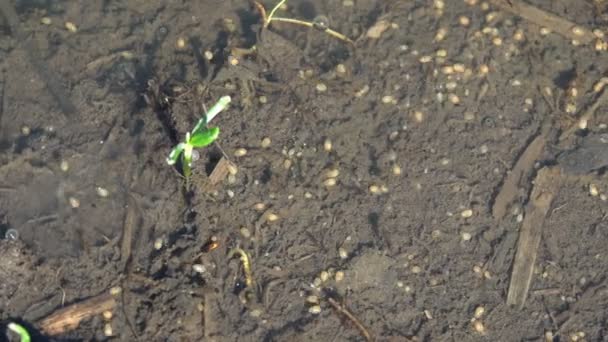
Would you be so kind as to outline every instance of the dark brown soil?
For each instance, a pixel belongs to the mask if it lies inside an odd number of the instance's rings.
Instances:
[[[18,319],[36,329],[40,320],[59,309],[120,287],[122,291],[110,322],[100,315],[85,320],[77,329],[53,338],[59,341],[363,341],[365,336],[330,300],[348,309],[377,341],[543,341],[549,332],[559,341],[608,341],[607,212],[608,177],[601,160],[574,176],[566,177],[547,217],[529,295],[522,311],[505,304],[523,211],[535,173],[524,178],[515,202],[501,221],[492,218],[493,199],[524,148],[548,125],[554,134],[570,126],[597,96],[592,87],[608,70],[608,55],[589,46],[577,46],[558,34],[541,35],[539,26],[486,5],[447,0],[441,16],[431,1],[353,1],[289,1],[281,16],[311,20],[321,13],[330,19],[330,26],[355,40],[354,47],[319,31],[282,23],[259,35],[259,13],[246,1],[17,1],[17,19],[0,21],[0,238],[0,274],[0,320]],[[190,130],[204,109],[226,94],[234,101],[213,123],[222,129],[217,145],[202,150],[190,185],[164,161],[173,145]],[[606,29],[608,14],[602,1],[534,0],[533,5],[589,28]],[[535,168],[559,164],[559,149],[578,149],[581,136],[606,134],[608,105],[600,105],[593,120],[566,144],[551,143]],[[206,179],[224,150],[239,172],[212,188]],[[237,246],[250,255],[254,284],[248,288],[239,258],[227,256]],[[257,55],[241,56],[237,66],[227,63],[232,48],[249,48],[258,42]],[[378,39],[366,37],[368,30],[383,19],[390,24]],[[326,186],[327,171],[338,170],[336,186]],[[579,96],[569,99],[567,89],[575,84]],[[440,27],[448,30],[444,40],[434,39]],[[456,62],[467,70],[448,74]],[[576,103],[577,110],[567,115],[566,103]],[[468,28],[459,24],[460,15],[470,19]],[[66,30],[65,22],[74,22],[77,32]],[[239,147],[248,150],[245,156],[233,156]],[[604,151],[597,147],[576,158]],[[486,311],[475,320],[477,307]],[[600,195],[589,194],[592,183]],[[524,40],[513,38],[522,29]]]

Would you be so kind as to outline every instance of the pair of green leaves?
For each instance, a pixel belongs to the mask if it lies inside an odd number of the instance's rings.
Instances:
[[[194,148],[200,148],[205,147],[213,143],[219,135],[220,131],[218,127],[208,127],[207,124],[218,114],[226,108],[227,108],[231,100],[230,96],[222,96],[197,123],[191,132],[186,133],[184,141],[175,146],[171,151],[166,161],[170,165],[175,165],[181,156],[182,165],[184,176],[189,177],[192,164],[192,156]]]

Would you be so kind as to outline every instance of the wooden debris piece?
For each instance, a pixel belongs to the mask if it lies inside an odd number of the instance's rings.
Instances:
[[[531,171],[536,161],[540,156],[544,149],[545,145],[545,137],[541,134],[534,139],[527,147],[520,157],[511,171],[506,178],[494,201],[492,212],[494,218],[498,220],[502,219],[506,213],[508,207],[518,194],[518,190],[521,179]]]
[[[375,340],[370,333],[360,321],[343,305],[339,303],[334,299],[328,296],[327,300],[332,307],[339,313],[347,317],[356,327],[367,342],[372,342]]]
[[[568,20],[542,10],[534,6],[528,4],[520,0],[512,0],[508,2],[503,0],[489,0],[492,4],[505,11],[510,12],[527,20],[541,27],[545,27],[573,41],[576,41],[582,44],[589,44],[598,39],[592,31]]]
[[[40,321],[38,325],[42,333],[51,336],[63,334],[77,328],[82,321],[90,317],[101,314],[106,311],[111,311],[116,305],[116,300],[110,293],[105,293],[61,309],[53,313]]]
[[[208,180],[210,185],[214,186],[220,183],[227,177],[230,172],[231,167],[234,167],[230,161],[224,157],[222,157],[213,170],[209,176]]]
[[[507,304],[517,307],[519,309],[523,308],[530,286],[537,254],[541,239],[544,222],[553,200],[559,191],[560,186],[561,174],[559,167],[541,169],[535,179],[530,199],[525,209],[525,218],[519,236],[513,267],[507,299]]]
[[[123,232],[121,242],[121,256],[120,261],[123,271],[126,270],[131,258],[133,238],[134,234],[138,227],[141,222],[141,218],[138,206],[136,201],[132,195],[128,195],[128,205],[127,210],[124,221],[123,228]]]

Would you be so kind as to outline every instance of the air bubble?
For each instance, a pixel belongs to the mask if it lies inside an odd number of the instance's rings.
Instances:
[[[19,239],[19,235],[18,230],[10,228],[12,229],[8,229],[5,233],[5,239],[7,240],[11,240],[15,241]]]

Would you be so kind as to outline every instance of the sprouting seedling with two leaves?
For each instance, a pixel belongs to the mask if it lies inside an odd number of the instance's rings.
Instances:
[[[220,131],[218,127],[208,127],[208,123],[223,110],[227,108],[231,100],[230,96],[222,96],[197,123],[191,132],[186,133],[184,141],[176,145],[171,151],[166,161],[170,165],[175,165],[180,158],[184,177],[188,179],[191,173],[193,158],[193,152],[195,148],[203,148],[213,143],[219,135]]]

